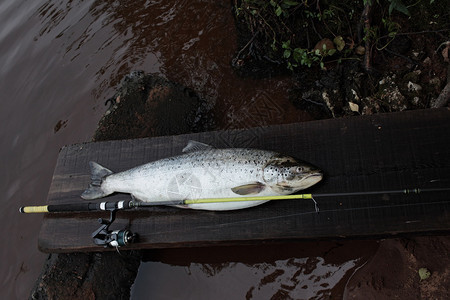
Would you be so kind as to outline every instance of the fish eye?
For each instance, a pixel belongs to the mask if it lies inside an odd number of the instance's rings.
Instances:
[[[297,167],[296,170],[297,173],[303,173],[304,169],[303,167]]]

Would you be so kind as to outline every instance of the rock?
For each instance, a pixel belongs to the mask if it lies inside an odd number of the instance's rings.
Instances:
[[[401,92],[395,80],[396,78],[395,74],[384,76],[379,82],[379,86],[378,90],[375,94],[365,98],[366,105],[372,106],[372,111],[374,110],[377,112],[385,112],[402,111],[408,109],[408,102],[404,96]]]
[[[334,43],[329,39],[327,38],[325,38],[321,40],[315,45],[314,50],[319,52],[321,56],[333,55],[330,53],[334,53],[334,51],[329,51],[335,49]]]
[[[429,84],[433,86],[434,87],[435,87],[439,88],[441,85],[441,81],[438,77],[434,77],[429,80]]]
[[[427,57],[423,60],[423,64],[427,66],[430,66],[432,62],[430,58],[431,57]]]
[[[359,105],[355,103],[351,102],[348,103],[351,111],[359,113]]]
[[[410,81],[407,84],[408,91],[413,92],[418,92],[422,90],[422,87],[418,84],[414,83]]]
[[[164,78],[141,72],[132,72],[124,78],[120,87],[114,97],[114,104],[110,109],[110,113],[105,115],[99,123],[99,126],[94,136],[94,141],[117,139],[126,139],[179,134],[211,130],[215,129],[214,120],[210,112],[211,107],[193,91],[180,85],[170,82]]]
[[[31,293],[30,299],[80,299],[84,300],[91,299],[130,299],[130,289],[137,274],[142,254],[138,251],[121,251],[120,254],[114,251],[100,253],[79,253],[57,254],[50,254],[45,264],[44,268]]]

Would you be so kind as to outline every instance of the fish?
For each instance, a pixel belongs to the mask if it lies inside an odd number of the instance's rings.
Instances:
[[[189,141],[186,147],[182,150],[183,154],[147,163],[119,173],[115,173],[95,162],[90,162],[91,174],[92,181],[87,189],[82,193],[81,198],[88,200],[105,197],[114,193],[129,193],[135,200],[147,202],[210,198],[219,198],[257,196],[274,196],[291,194],[309,187],[319,182],[323,177],[322,172],[316,167],[310,164],[273,151],[245,148],[229,148],[219,149],[197,141]],[[181,205],[177,207],[203,210],[220,211],[242,209],[259,205],[270,200],[244,201],[217,203],[203,203]]]

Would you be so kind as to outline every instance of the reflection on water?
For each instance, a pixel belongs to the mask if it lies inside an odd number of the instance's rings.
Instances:
[[[343,279],[347,272],[355,267],[358,261],[357,259],[344,262],[340,264],[334,264],[326,263],[322,257],[309,257],[307,258],[291,258],[268,263],[247,264],[243,263],[227,263],[219,265],[193,263],[186,267],[176,266],[171,266],[170,272],[167,272],[167,265],[157,262],[142,263],[139,272],[132,295],[132,299],[148,299],[149,294],[154,299],[286,299],[310,299],[314,298],[321,299],[331,296],[331,291],[341,279]],[[170,288],[170,286],[177,286],[177,288]]]
[[[146,299],[150,294],[153,299],[297,299],[338,299],[342,297],[345,285],[353,273],[369,259],[377,248],[377,243],[373,241],[350,241],[346,242],[307,241],[282,244],[278,243],[262,243],[258,245],[171,249],[161,250],[149,250],[144,252],[143,260],[136,280],[132,290],[132,299]]]
[[[125,75],[136,69],[158,74],[193,89],[213,107],[220,128],[239,128],[308,120],[308,115],[295,110],[288,100],[287,92],[292,83],[289,78],[243,79],[235,76],[229,64],[237,49],[233,18],[229,1],[180,0],[164,1],[107,1],[39,0],[31,1],[5,0],[0,3],[0,93],[2,97],[0,116],[2,123],[0,134],[2,145],[0,152],[1,179],[0,184],[0,217],[2,229],[7,237],[7,244],[0,248],[0,290],[10,298],[26,299],[46,257],[37,251],[37,239],[42,216],[18,215],[18,206],[44,204],[59,149],[62,145],[89,141],[104,110],[103,102],[114,94],[114,89]],[[219,282],[222,277],[242,285],[242,291],[257,298],[261,289],[271,292],[286,291],[297,281],[301,282],[306,273],[297,273],[296,267],[304,258],[248,266],[243,263],[231,264],[210,278],[201,269],[209,269],[208,265],[195,264],[190,267],[191,276],[186,280],[185,290],[190,288],[188,280],[195,280],[193,284],[207,287],[211,281]],[[149,267],[143,268],[138,280],[153,284],[163,277],[154,275],[160,272],[168,276],[163,278],[179,286],[185,283],[175,280],[181,269],[168,264],[150,263]],[[334,267],[318,259],[312,276],[321,277],[320,285],[308,281],[308,291],[314,288],[318,292],[322,283],[333,284],[322,277],[330,271],[330,277],[339,276],[355,262],[351,259]],[[231,275],[246,279],[248,274],[255,274],[256,278],[247,287],[244,280],[235,281]],[[264,278],[273,273],[273,282],[262,284]],[[149,268],[152,272],[151,278],[144,274]],[[226,295],[232,291],[223,289]]]

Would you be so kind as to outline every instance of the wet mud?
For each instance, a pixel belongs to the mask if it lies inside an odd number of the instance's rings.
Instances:
[[[123,251],[119,254],[114,252],[88,253],[50,254],[44,266],[44,270],[31,294],[30,299],[130,299],[130,287],[134,282],[140,262],[140,253],[134,252]]]
[[[378,249],[374,256],[359,271],[354,274],[347,284],[344,293],[344,298],[349,299],[448,299],[450,295],[450,236],[434,237],[417,237],[409,239],[389,239],[381,241]],[[431,274],[429,278],[421,279],[418,272],[422,268],[426,268]]]
[[[100,121],[93,139],[95,141],[127,139],[198,132],[211,130],[215,128],[214,119],[212,112],[206,101],[202,100],[193,90],[171,82],[156,75],[146,74],[140,70],[131,73],[124,78],[118,91],[115,95],[106,101],[105,105],[110,106],[105,115]]]

